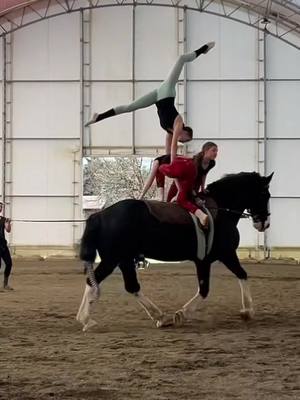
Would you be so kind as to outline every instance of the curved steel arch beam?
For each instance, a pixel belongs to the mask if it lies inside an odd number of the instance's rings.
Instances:
[[[294,3],[276,0],[255,0],[251,1],[219,0],[166,0],[170,3],[161,3],[155,0],[135,0],[131,1],[121,0],[112,0],[106,4],[101,4],[101,0],[88,0],[88,5],[78,8],[79,2],[75,0],[46,0],[42,1],[32,0],[23,4],[23,6],[18,6],[1,15],[0,13],[0,37],[38,22],[65,14],[77,12],[87,9],[97,9],[110,7],[139,6],[166,7],[179,8],[204,13],[231,20],[265,32],[270,35],[300,50],[300,8]]]

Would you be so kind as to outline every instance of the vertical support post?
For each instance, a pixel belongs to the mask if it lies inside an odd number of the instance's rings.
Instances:
[[[3,101],[2,106],[2,149],[1,147],[2,153],[2,196],[3,208],[5,207],[6,195],[6,187],[5,183],[6,179],[6,162],[5,164],[6,156],[6,130],[7,126],[6,121],[7,121],[6,110],[6,68],[7,67],[6,62],[6,35],[2,35],[2,48],[3,58],[1,67],[2,69],[2,74],[3,78],[2,83],[2,97]]]
[[[184,72],[183,90],[184,88],[184,109],[183,113],[184,117],[184,120],[187,124],[187,66],[185,63],[183,74]],[[183,52],[186,53],[187,51],[187,12],[186,7],[184,7],[183,12]]]
[[[134,2],[133,6],[132,19],[132,101],[134,101],[135,97],[135,48],[136,38],[135,34],[136,18],[136,5]],[[134,155],[136,154],[135,135],[136,131],[135,124],[135,112],[133,112],[132,115],[132,154]]]
[[[91,154],[91,149],[89,149],[92,144],[91,126],[85,128],[85,124],[91,116],[92,93],[91,84],[91,22],[92,10],[88,9],[84,10],[80,9],[80,25],[81,29],[80,34],[80,92],[81,103],[80,105],[81,121],[81,130],[82,150],[85,146],[85,154]]]
[[[12,197],[13,190],[12,186],[13,182],[12,167],[13,166],[12,159],[13,152],[12,151],[12,115],[13,101],[12,78],[12,44],[13,34],[11,33],[3,36],[3,65],[2,63],[3,75],[2,89],[3,103],[2,112],[3,118],[2,141],[2,200],[5,214],[11,218],[12,216]],[[12,241],[13,236],[11,232],[10,237],[10,243]]]
[[[81,9],[80,12],[80,131],[79,148],[73,151],[73,219],[82,219],[83,217],[82,203],[83,193],[83,156],[91,152],[92,139],[91,134],[91,128],[84,126],[86,122],[91,116],[91,32],[91,21],[92,11],[89,9]],[[81,236],[83,225],[74,223],[73,226],[73,244],[75,245]]]
[[[257,169],[260,174],[265,176],[267,172],[267,108],[266,104],[267,98],[266,81],[267,83],[266,48],[266,34],[265,30],[258,29],[258,54],[257,52],[258,60],[258,94],[257,121],[258,125],[257,146]],[[263,236],[261,234],[257,234],[257,247],[258,255],[260,256],[261,249],[263,252],[263,258],[266,258],[268,253],[267,244],[267,232],[265,232]]]
[[[186,8],[177,8],[176,11],[177,27],[176,25],[177,37],[177,54],[178,56],[186,52],[187,45],[186,40]],[[187,99],[187,67],[185,63],[183,70],[183,80],[179,80],[177,87],[177,94],[178,92],[177,98],[176,105],[180,114],[182,115],[185,122],[187,118],[187,109],[186,105]],[[186,153],[186,146],[184,146],[183,152]]]
[[[263,33],[264,45],[264,99],[264,126],[265,124],[264,133],[264,176],[266,176],[268,172],[268,165],[267,167],[268,159],[268,153],[267,149],[268,145],[268,136],[267,105],[268,107],[267,99],[268,101],[267,94],[267,61],[268,63],[267,54],[267,33],[265,29]],[[266,230],[264,233],[264,259],[268,257],[270,252],[269,253],[268,240],[268,233]]]

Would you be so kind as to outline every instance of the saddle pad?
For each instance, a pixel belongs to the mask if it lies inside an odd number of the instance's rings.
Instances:
[[[201,260],[210,252],[212,245],[213,238],[214,234],[214,224],[212,216],[207,208],[205,210],[209,218],[209,231],[205,233],[200,227],[197,218],[193,214],[189,213],[184,209],[175,203],[167,203],[159,201],[153,200],[143,201],[147,206],[151,214],[161,222],[173,224],[190,224],[193,222],[196,234],[197,240],[197,258]]]
[[[194,223],[197,240],[197,257],[199,260],[203,260],[210,252],[212,247],[214,234],[214,221],[211,214],[208,209],[205,209],[209,219],[209,230],[206,232],[203,231],[199,225],[199,221],[197,217],[193,214],[190,214],[192,218]]]
[[[192,222],[190,215],[187,211],[180,206],[175,203],[168,203],[155,200],[144,200],[144,202],[147,206],[151,214],[161,222],[165,223],[176,224],[191,224]]]

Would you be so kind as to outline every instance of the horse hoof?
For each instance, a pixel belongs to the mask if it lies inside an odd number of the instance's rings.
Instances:
[[[162,315],[156,322],[156,326],[157,328],[161,328],[171,326],[175,323],[173,323],[173,318],[171,318],[165,315]]]
[[[182,310],[180,310],[176,312],[174,316],[174,322],[175,326],[182,326],[184,323],[185,319],[184,314]]]
[[[91,319],[83,326],[82,331],[85,332],[90,328],[93,326],[97,325],[97,322],[94,320]]]
[[[249,321],[249,320],[253,319],[254,314],[253,310],[247,309],[240,311],[240,315],[241,319],[245,321]]]

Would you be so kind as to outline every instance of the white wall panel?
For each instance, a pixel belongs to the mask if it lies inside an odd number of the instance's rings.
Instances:
[[[79,84],[75,83],[37,83],[15,83],[13,86],[13,97],[14,101],[13,112],[13,133],[14,137],[80,137],[80,97]]]
[[[17,31],[14,33],[13,42],[13,79],[25,80],[28,79],[34,80],[43,79],[79,79],[80,75],[80,46],[79,13],[72,13],[43,21]]]
[[[0,128],[1,126],[0,133],[0,138],[2,138],[3,132],[3,82],[0,82],[0,111],[1,109],[0,116]]]
[[[12,231],[13,241],[14,245],[72,245],[73,238],[72,233],[73,232],[72,223],[51,223],[17,222],[17,221],[13,223]],[[33,220],[47,220],[72,219],[73,199],[43,198],[15,198],[13,208],[12,220],[22,220],[26,219]]]
[[[200,56],[199,60],[189,64],[188,69],[189,78],[198,79],[256,79],[257,75],[257,65],[256,61],[257,55],[257,42],[255,30],[241,24],[234,23],[233,21],[195,12],[188,12],[187,37],[188,51],[192,51],[198,48],[204,43],[212,41],[216,42],[216,47],[206,55]]]
[[[92,142],[92,146],[131,146],[132,142],[132,113],[127,113],[104,120],[91,126]],[[92,107],[93,112],[103,112],[118,105],[127,104],[132,101],[132,83],[125,83],[117,82],[115,83],[93,83],[92,88]]]
[[[272,191],[272,195],[277,196],[300,196],[300,180],[299,167],[300,163],[299,159],[300,155],[300,140],[290,141],[275,140],[273,141],[268,141],[267,156],[268,161],[267,168],[269,172],[274,172],[274,176],[271,183]]]
[[[2,189],[3,175],[4,171],[2,165],[3,155],[2,150],[3,152],[3,143],[1,139],[0,142],[0,163],[1,167],[0,178],[0,197],[2,202],[3,200],[2,193]]]
[[[1,201],[3,201],[2,192],[3,173],[4,173],[2,161],[3,160],[2,155],[3,157],[3,139],[2,141],[3,133],[3,88],[3,82],[0,82],[0,111],[1,109],[0,116],[0,163],[1,167],[0,180],[0,191]],[[2,54],[3,53],[0,53],[0,58]],[[2,42],[1,40],[1,44],[2,46]],[[1,61],[1,57],[0,59]]]
[[[207,184],[216,180],[229,173],[236,173],[244,171],[249,172],[255,171],[257,169],[256,156],[257,146],[255,141],[250,141],[214,140],[218,146],[218,155],[216,161],[216,165],[209,173],[207,177]],[[189,154],[194,154],[200,151],[206,140],[194,140],[188,146]]]
[[[92,10],[92,45],[91,49],[92,53],[92,79],[132,79],[132,7],[113,7],[111,8]]]
[[[282,42],[270,36],[267,36],[267,42],[266,46],[267,52],[267,77],[270,79],[300,79],[300,51],[291,46],[289,46]]]
[[[3,48],[4,38],[1,38],[0,41],[0,64],[1,62],[0,67],[0,80],[4,79],[3,78]]]
[[[16,195],[72,195],[73,193],[73,151],[76,144],[69,141],[21,141],[13,141],[13,158],[14,162],[13,173],[13,193]]]
[[[188,79],[218,79],[220,76],[220,43],[219,39],[220,35],[220,20],[214,16],[210,15],[205,15],[195,12],[187,11],[187,51],[193,51],[208,42],[215,41],[216,45],[214,49],[206,55],[202,55],[193,62],[187,64]]]
[[[258,232],[253,226],[252,220],[251,218],[249,219],[240,219],[239,223],[238,224],[238,229],[240,233],[240,246],[243,247],[253,247],[257,246],[259,238],[259,235],[263,236],[263,233],[258,233]]]
[[[187,111],[188,125],[192,126],[194,130],[194,137],[230,137],[234,138],[245,137],[257,137],[257,102],[256,98],[257,88],[257,84],[253,82],[193,82],[188,85]]]
[[[176,9],[157,7],[136,7],[136,27],[135,31],[136,39],[136,54],[135,71],[136,79],[156,79],[163,80],[167,77],[168,73],[176,61],[177,57],[176,28]]]
[[[300,114],[299,110],[300,104],[300,81],[291,81],[289,82],[269,82],[267,86],[267,121],[268,137],[278,137],[282,138],[287,137],[300,137]]]
[[[271,211],[271,225],[268,231],[268,245],[272,247],[286,247],[299,247],[300,245],[299,231],[300,221],[300,199],[272,199],[270,211]],[[275,174],[274,177],[275,180]]]

